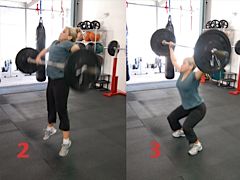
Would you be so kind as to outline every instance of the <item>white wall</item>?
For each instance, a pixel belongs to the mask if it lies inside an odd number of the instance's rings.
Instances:
[[[112,40],[117,40],[122,48],[126,48],[126,5],[125,0],[83,0],[82,15],[82,21],[88,20],[90,21],[94,20],[98,20],[101,24],[103,28],[107,30],[106,45]],[[126,54],[125,50],[121,50],[118,55],[117,71],[118,79],[118,89],[122,91],[126,91]],[[107,52],[105,52],[105,57],[104,72],[112,75],[113,57],[109,56]]]
[[[15,60],[17,52],[24,47],[25,36],[24,38],[25,33],[24,24],[25,26],[24,10],[22,9],[0,7],[0,67],[4,66],[4,61],[7,60],[11,59],[13,64],[12,69],[15,70]],[[5,6],[11,6],[18,7],[22,4],[10,2],[6,3],[0,2],[0,5]],[[9,46],[10,42],[13,42],[11,46],[11,49]]]
[[[220,20],[224,19],[228,21],[229,25],[229,31],[228,31],[230,42],[231,40],[232,45],[236,45],[235,44],[239,39],[240,41],[240,8],[239,10],[240,5],[240,1],[236,0],[211,0],[211,20],[215,19]],[[240,58],[240,56],[235,53],[234,48],[232,50],[230,66],[229,65],[228,70],[232,72],[237,73],[239,72]]]

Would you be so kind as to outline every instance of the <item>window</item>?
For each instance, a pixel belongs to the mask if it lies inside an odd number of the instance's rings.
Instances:
[[[23,48],[27,46],[28,47],[36,48],[36,30],[39,22],[40,16],[36,9],[38,4],[36,3],[27,8],[25,2],[28,3],[32,1],[22,0],[22,3],[18,2],[2,1],[0,0],[0,61],[1,68],[4,64],[4,61],[11,59],[12,61],[12,71],[16,70],[15,62],[15,58],[18,52]],[[71,14],[71,10],[72,0],[64,0],[62,5],[60,0],[53,0],[51,1],[42,1],[42,12],[43,24],[45,28],[46,36],[46,47],[50,45],[53,40],[57,39],[64,26],[71,26],[72,19]]]
[[[176,47],[175,50],[176,55],[179,60],[182,61],[184,57],[193,55],[193,49],[196,42],[199,36],[200,32],[200,10],[201,0],[171,0],[171,8],[170,12],[165,7],[165,1],[160,1],[163,3],[161,4],[154,1],[129,0],[127,10],[128,42],[128,59],[130,70],[131,81],[133,82],[134,74],[138,73],[131,74],[131,65],[135,64],[135,60],[140,57],[142,59],[141,64],[141,72],[137,74],[149,74],[145,76],[149,76],[151,69],[147,69],[148,65],[155,63],[156,55],[151,49],[150,44],[150,40],[153,33],[158,29],[165,28],[168,18],[169,13],[171,14],[173,26],[177,44],[180,44],[192,47],[193,48],[186,48]],[[153,80],[150,78],[144,78],[144,76],[141,76],[142,82],[147,82]],[[166,1],[169,3],[169,0]]]

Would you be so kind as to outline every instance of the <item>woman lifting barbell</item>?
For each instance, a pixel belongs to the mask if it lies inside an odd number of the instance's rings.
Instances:
[[[48,123],[47,127],[44,132],[43,140],[48,140],[51,135],[55,134],[57,130],[53,127],[56,122],[56,114],[58,114],[60,121],[59,129],[63,132],[63,141],[61,149],[59,153],[60,156],[67,156],[68,152],[71,145],[70,134],[70,124],[68,115],[67,104],[69,92],[69,87],[64,79],[64,71],[57,68],[53,66],[47,66],[48,83],[46,93],[47,104],[48,118]],[[58,40],[53,41],[49,48],[44,49],[40,52],[36,58],[36,63],[41,64],[41,59],[45,54],[49,52],[49,59],[54,62],[61,63],[65,63],[72,52],[79,50],[79,46],[74,43],[76,39],[78,30],[74,28],[66,27],[60,34]]]
[[[203,72],[198,69],[194,71],[196,65],[195,65],[193,57],[189,57],[185,58],[181,67],[177,62],[173,49],[174,43],[170,41],[169,46],[170,56],[172,63],[176,69],[181,73],[177,81],[176,85],[179,92],[181,98],[182,104],[176,108],[173,112],[170,113],[167,118],[171,128],[173,131],[172,136],[177,138],[186,136],[187,140],[188,140],[190,145],[190,150],[187,152],[191,155],[195,155],[203,149],[202,145],[199,140],[193,129],[204,117],[206,113],[206,107],[203,98],[199,94],[198,89],[200,80]],[[179,120],[183,118],[186,117],[185,121],[182,126],[179,121]]]

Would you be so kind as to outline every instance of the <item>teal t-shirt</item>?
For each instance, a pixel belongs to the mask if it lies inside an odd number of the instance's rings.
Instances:
[[[196,80],[195,76],[195,72],[191,72],[188,76],[187,78],[182,81],[183,73],[181,73],[177,81],[176,85],[181,97],[182,104],[183,108],[187,110],[195,107],[203,103],[203,100],[199,95],[198,89],[199,85],[199,80]]]
[[[68,59],[71,53],[71,47],[75,44],[72,42],[67,40],[67,41],[60,42],[56,40],[56,41],[53,42],[49,48],[49,61],[60,63],[65,63]],[[61,69],[51,66],[47,66],[47,75],[52,79],[56,79],[63,78],[64,76],[64,71],[65,70]]]

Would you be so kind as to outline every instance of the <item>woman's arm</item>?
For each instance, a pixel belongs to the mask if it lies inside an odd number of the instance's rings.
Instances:
[[[200,80],[202,76],[204,73],[198,69],[197,70],[195,73],[195,76],[196,80]]]
[[[36,59],[35,59],[37,64],[40,64],[41,62],[41,58],[46,55],[47,52],[49,51],[48,48],[47,49],[43,49],[37,56]]]
[[[79,46],[76,44],[74,44],[71,48],[71,50],[70,50],[72,53],[77,51],[80,50]]]
[[[173,50],[173,46],[174,46],[173,42],[170,42],[169,45],[170,58],[173,65],[179,72],[181,68],[181,67],[177,62],[177,60]]]

